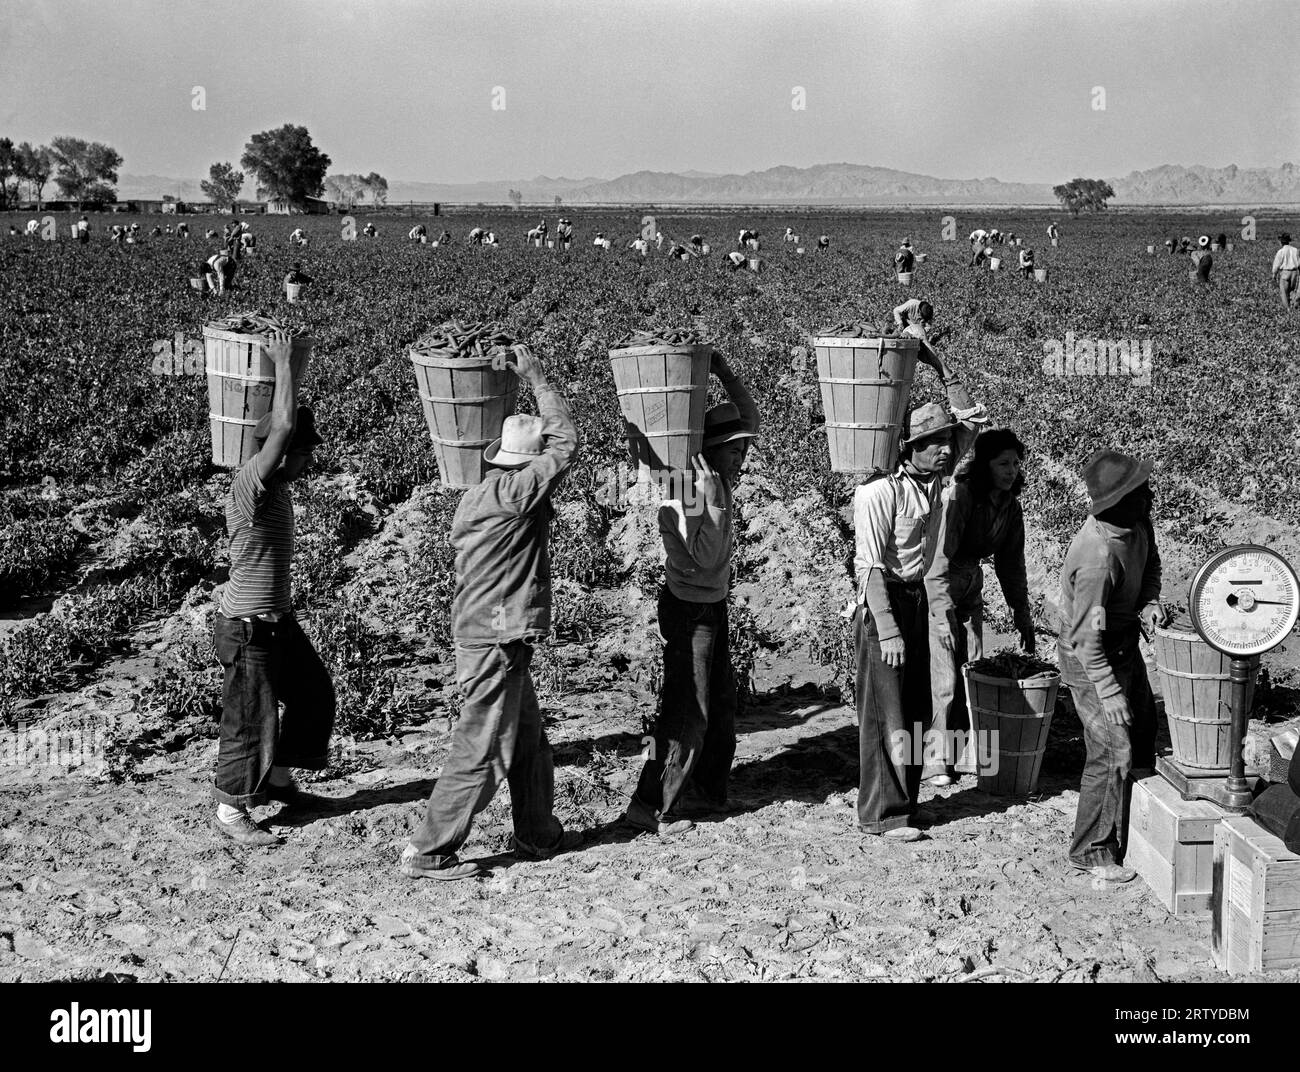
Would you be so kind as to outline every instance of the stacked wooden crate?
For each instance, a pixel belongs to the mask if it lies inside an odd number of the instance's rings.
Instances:
[[[1216,966],[1233,974],[1251,973],[1300,968],[1300,855],[1288,851],[1282,841],[1247,816],[1225,817],[1215,833],[1213,865],[1213,922],[1212,951]]]
[[[1224,817],[1222,810],[1208,801],[1183,801],[1176,790],[1160,775],[1151,775],[1134,782],[1129,818],[1125,864],[1137,871],[1165,907],[1178,917],[1210,912],[1215,827]]]

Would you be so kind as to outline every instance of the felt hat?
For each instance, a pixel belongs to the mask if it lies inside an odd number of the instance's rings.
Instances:
[[[488,446],[484,452],[484,459],[490,464],[504,468],[517,468],[526,465],[540,457],[543,451],[543,419],[539,416],[517,414],[506,417],[502,427],[502,435]]]
[[[907,417],[906,434],[902,442],[907,446],[929,436],[956,428],[958,424],[941,404],[932,402],[920,406],[910,412]]]
[[[1114,451],[1100,450],[1091,457],[1084,467],[1083,476],[1091,502],[1088,513],[1095,515],[1108,509],[1118,503],[1126,495],[1147,481],[1153,469],[1153,463]]]
[[[290,451],[298,449],[314,449],[324,442],[316,430],[313,413],[309,407],[301,404],[297,410],[297,414],[294,432],[288,447]],[[254,439],[262,443],[269,437],[273,416],[269,411],[257,424],[254,429]]]
[[[745,428],[738,407],[733,403],[724,403],[708,410],[705,415],[702,449],[706,449],[739,439],[756,437],[756,433]]]

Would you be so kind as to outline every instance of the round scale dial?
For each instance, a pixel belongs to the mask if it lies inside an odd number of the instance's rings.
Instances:
[[[1286,559],[1270,549],[1252,545],[1242,545],[1218,551],[1200,568],[1192,582],[1189,602],[1192,621],[1197,633],[1212,647],[1229,656],[1245,657],[1263,654],[1281,643],[1294,627],[1300,614],[1300,580]]]

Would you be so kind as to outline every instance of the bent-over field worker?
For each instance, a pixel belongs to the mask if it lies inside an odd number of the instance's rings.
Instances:
[[[1059,238],[1059,230],[1057,225],[1054,221],[1049,223],[1046,234],[1050,239],[1054,240]]]
[[[727,259],[730,265],[730,270],[739,270],[745,268],[748,262],[746,255],[737,251],[733,251],[727,254]]]
[[[934,402],[910,411],[897,470],[857,487],[854,499],[856,601],[854,616],[857,663],[856,691],[860,771],[857,814],[860,831],[911,842],[922,836],[914,824],[923,766],[917,763],[931,715],[931,675],[925,578],[938,535],[940,498],[958,460],[966,453],[986,418],[982,405],[974,404],[954,368],[931,350],[923,350],[920,359],[936,369],[945,385],[952,414]],[[900,748],[904,735],[910,743]]]
[[[937,785],[948,785],[959,760],[952,731],[970,729],[961,674],[963,664],[983,657],[983,573],[980,561],[990,557],[1025,652],[1035,653],[1034,625],[1029,599],[1025,558],[1025,529],[1019,497],[1024,485],[1023,464],[1025,448],[1013,431],[1000,429],[982,432],[975,441],[969,466],[959,473],[943,497],[933,559],[925,577],[929,622],[932,711],[931,731],[940,747],[926,749],[927,760],[932,753],[945,757],[940,765],[927,762],[922,777]]]
[[[649,247],[647,241],[638,235],[627,247],[643,256],[647,255]]]
[[[280,839],[253,822],[248,809],[273,799],[297,807],[317,801],[296,789],[289,768],[324,769],[335,715],[335,694],[329,674],[293,615],[290,579],[294,534],[293,504],[289,484],[303,473],[320,441],[310,409],[296,406],[297,388],[291,365],[292,345],[287,335],[278,331],[265,346],[276,376],[271,412],[254,428],[259,452],[235,474],[225,506],[230,545],[230,577],[223,589],[214,627],[214,645],[225,675],[214,792],[218,805],[214,828],[243,845],[276,845]]]
[[[1202,284],[1208,284],[1210,270],[1214,261],[1210,252],[1210,240],[1208,236],[1203,235],[1198,238],[1197,246],[1190,254],[1192,266],[1189,272],[1190,278],[1195,282]]]
[[[373,222],[368,222],[363,229],[362,233],[366,236],[373,239],[378,237],[378,231]]]
[[[573,230],[571,222],[566,218],[561,218],[557,224],[556,239],[558,249],[567,250],[571,245],[573,238]]]
[[[236,257],[226,249],[214,254],[200,264],[200,273],[207,277],[209,287],[219,295],[224,294],[233,287],[238,268]]]
[[[1077,868],[1109,882],[1129,882],[1137,872],[1121,865],[1126,780],[1131,770],[1154,766],[1157,717],[1138,638],[1166,622],[1160,603],[1161,566],[1151,514],[1150,463],[1115,451],[1101,450],[1091,457],[1082,472],[1090,499],[1089,516],[1070,544],[1061,572],[1058,652],[1062,682],[1069,687],[1083,729],[1087,752],[1069,861]]]
[[[706,412],[702,453],[695,458],[691,499],[666,499],[657,514],[665,554],[665,580],[658,597],[658,622],[664,644],[662,693],[652,749],[624,818],[633,827],[663,835],[685,832],[694,825],[680,812],[715,813],[726,809],[729,775],[736,748],[735,723],[738,701],[729,643],[727,601],[731,580],[731,560],[735,544],[733,493],[760,418],[750,392],[716,349],[711,354],[711,372],[721,380],[731,401]]]
[[[289,236],[288,241],[290,245],[302,245],[306,244],[307,238],[305,233],[301,227],[294,229]]]
[[[473,817],[488,806],[502,780],[509,780],[514,830],[513,853],[523,859],[543,859],[581,843],[581,834],[565,832],[553,813],[553,762],[529,670],[535,643],[551,631],[549,541],[553,494],[578,450],[577,432],[564,399],[547,381],[541,363],[526,346],[515,346],[515,362],[506,365],[532,387],[541,416],[512,415],[505,420],[501,435],[483,453],[489,468],[481,484],[466,491],[456,511],[451,532],[457,579],[451,627],[463,704],[447,759],[427,804],[426,815],[400,859],[401,872],[413,878],[458,879],[481,874],[477,864],[460,862],[456,854],[470,833]]]
[[[293,261],[291,269],[286,275],[284,281],[287,284],[298,285],[314,283],[314,279],[303,271],[301,261]]]
[[[914,270],[916,262],[916,257],[909,238],[905,238],[899,249],[894,256],[895,269],[900,273],[908,273]]]
[[[417,241],[427,237],[427,228],[425,224],[419,223],[412,227],[408,233],[408,240]]]
[[[1280,246],[1274,258],[1272,270],[1273,279],[1278,287],[1281,300],[1285,309],[1291,309],[1300,284],[1300,250],[1292,243],[1290,233],[1283,232],[1279,237]]]
[[[1027,279],[1029,278],[1034,269],[1034,252],[1032,248],[1026,247],[1020,250],[1019,255],[1019,271],[1022,276]]]
[[[817,250],[824,251],[828,249],[830,244],[830,239],[828,235],[823,234],[819,236],[817,243]]]

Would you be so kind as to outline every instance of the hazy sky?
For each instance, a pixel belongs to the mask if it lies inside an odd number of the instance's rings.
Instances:
[[[0,0],[0,134],[40,144],[61,133],[106,141],[123,153],[125,173],[199,177],[213,160],[238,160],[249,134],[288,122],[304,124],[338,171],[378,171],[392,180],[462,181],[563,175],[609,177],[639,169],[741,172],[773,166],[848,161],[954,178],[995,176],[1009,181],[1054,182],[1077,175],[1113,176],[1165,163],[1264,166],[1300,159],[1300,0],[428,0],[97,0]],[[191,108],[193,86],[205,87],[206,111]],[[791,109],[793,87],[804,87],[806,110]],[[492,110],[493,90],[505,88],[505,110]],[[1097,86],[1105,90],[1105,111],[1093,108]]]

